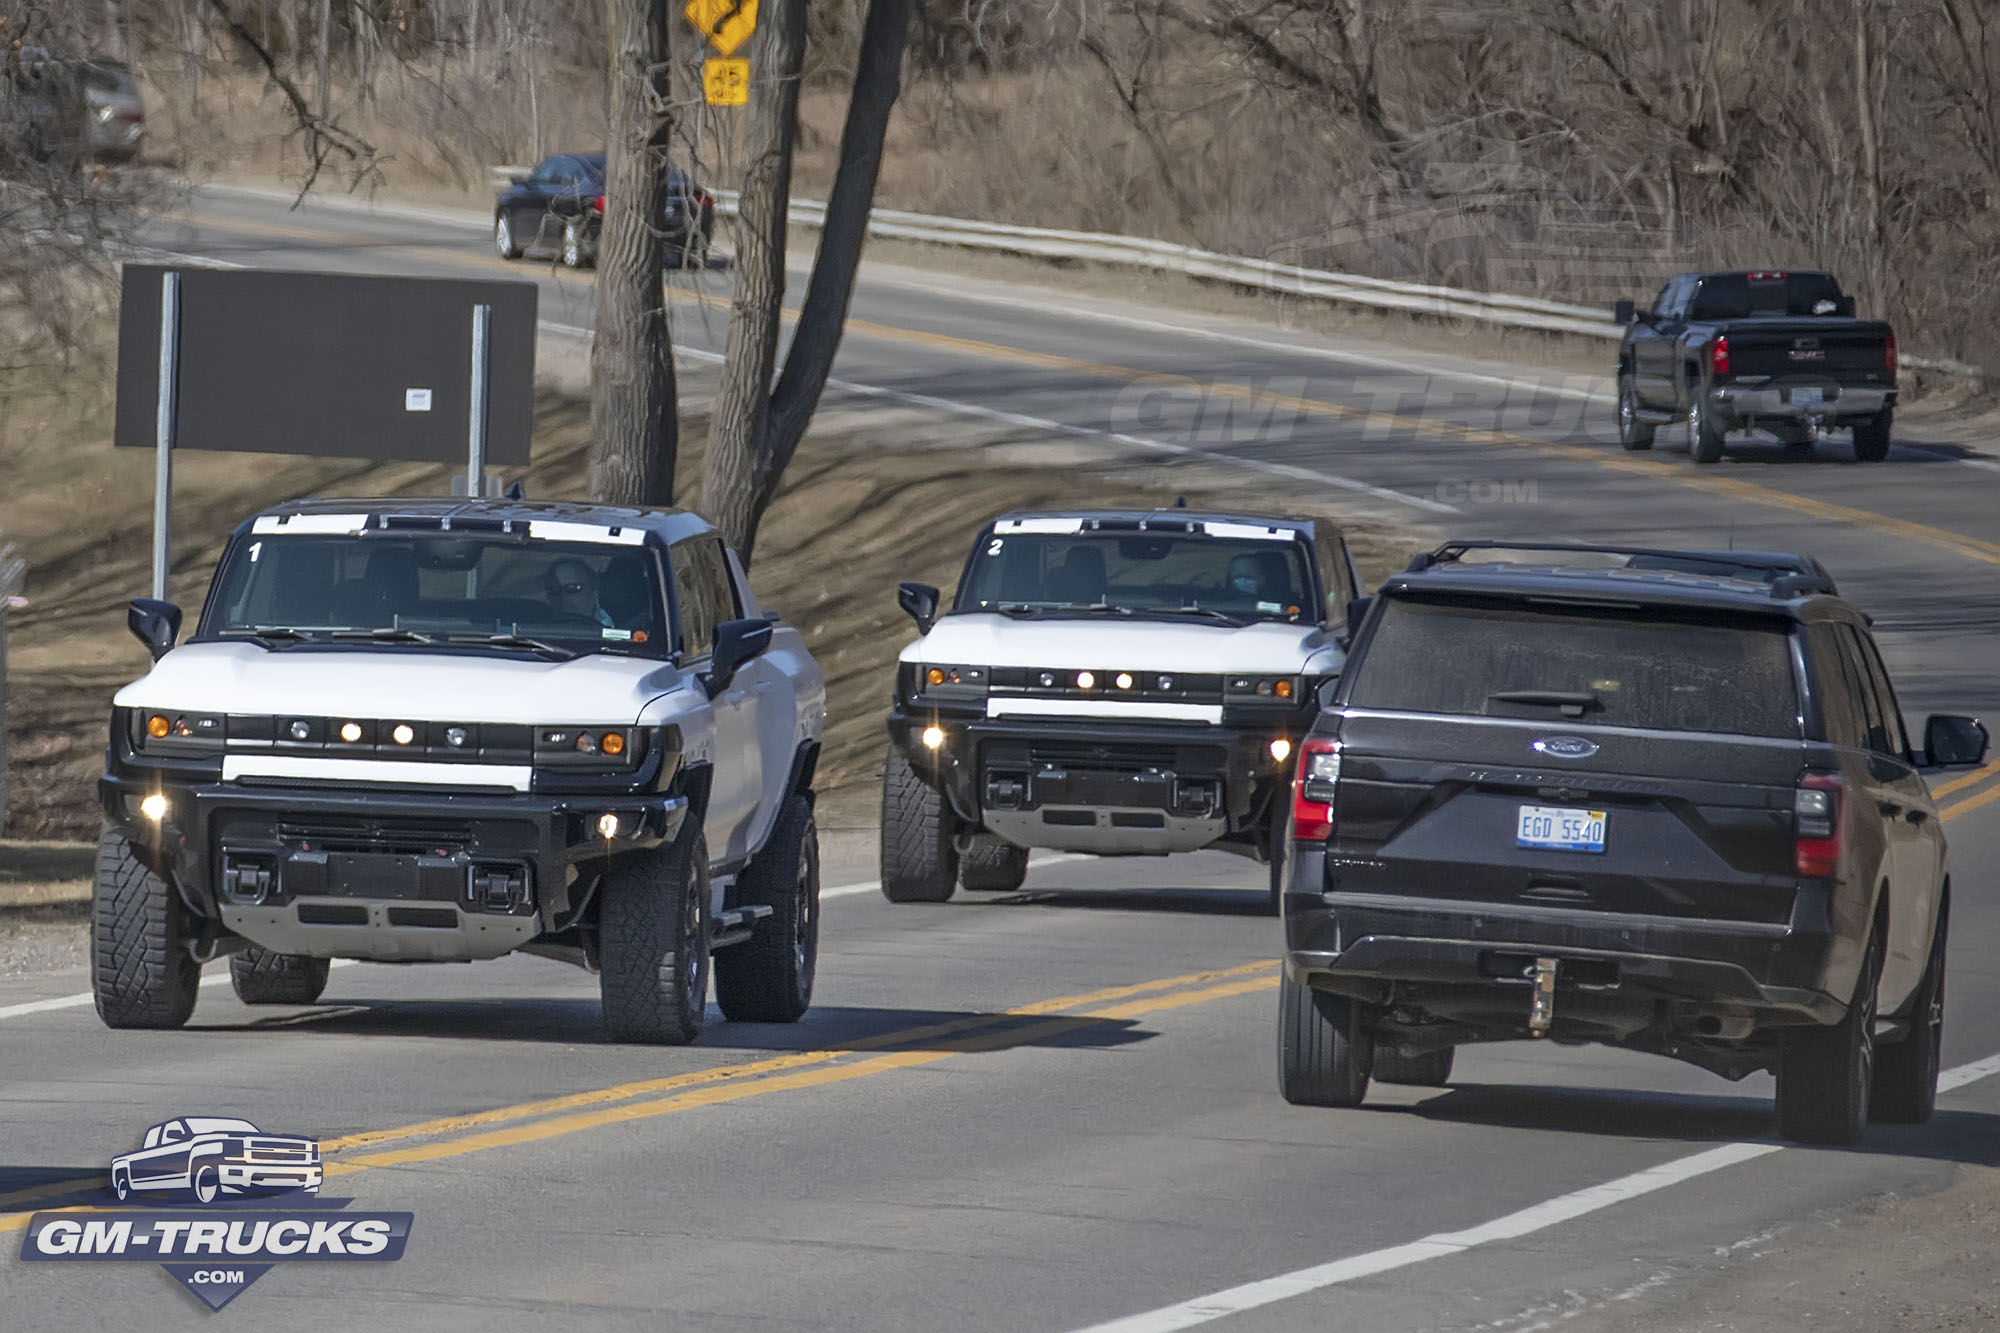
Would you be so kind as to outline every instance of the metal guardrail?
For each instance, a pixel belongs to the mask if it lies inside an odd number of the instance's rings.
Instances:
[[[1227,254],[1147,238],[989,222],[877,208],[870,217],[870,235],[1048,259],[1082,261],[1170,272],[1278,294],[1516,328],[1611,340],[1622,338],[1623,330],[1603,308],[1502,293],[1490,293],[1323,270]],[[1983,369],[1953,360],[1903,356],[1902,365],[1962,377],[1985,378]],[[820,200],[793,199],[788,214],[791,225],[814,228],[824,224],[826,204]],[[736,212],[737,192],[715,190],[716,212],[726,216]],[[497,187],[528,168],[504,166],[491,168]]]

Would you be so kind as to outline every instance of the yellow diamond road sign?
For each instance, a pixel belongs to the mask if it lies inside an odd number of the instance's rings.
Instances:
[[[719,55],[729,57],[754,33],[758,7],[757,0],[689,0],[683,11],[692,25],[703,34]]]
[[[725,59],[711,58],[704,61],[703,78],[705,99],[708,104],[720,106],[740,106],[748,103],[750,61],[743,59]]]

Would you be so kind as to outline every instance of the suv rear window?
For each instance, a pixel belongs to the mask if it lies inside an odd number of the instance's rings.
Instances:
[[[1787,622],[1646,611],[1642,613],[1398,598],[1390,600],[1351,675],[1348,706],[1390,711],[1577,721],[1599,725],[1792,738],[1802,734]],[[1564,711],[1564,703],[1582,706],[1581,714]],[[1540,700],[1517,697],[1528,694],[1551,696]]]

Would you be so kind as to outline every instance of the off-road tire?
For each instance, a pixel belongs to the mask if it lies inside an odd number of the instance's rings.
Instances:
[[[1689,449],[1692,460],[1698,464],[1711,464],[1720,460],[1724,453],[1725,433],[1721,423],[1704,403],[1698,388],[1689,413]]]
[[[504,260],[514,260],[520,258],[523,253],[523,249],[514,236],[510,219],[503,214],[498,214],[495,219],[494,236],[494,245],[497,255]]]
[[[1636,387],[1630,374],[1619,377],[1617,410],[1620,444],[1628,451],[1649,450],[1653,445],[1657,426],[1639,420]]]
[[[1378,1049],[1374,1055],[1371,1073],[1372,1080],[1379,1083],[1434,1088],[1447,1087],[1451,1076],[1455,1053],[1452,1047],[1445,1048],[1415,1056],[1404,1056],[1391,1051]]]
[[[1021,888],[1027,874],[1028,850],[993,839],[983,839],[974,841],[959,857],[960,878],[964,888],[971,891],[990,892],[1012,892]]]
[[[710,893],[707,846],[695,813],[690,812],[677,839],[654,849],[629,855],[607,873],[602,890],[598,924],[601,1003],[606,1030],[613,1041],[667,1045],[691,1044],[700,1034],[705,1016],[709,977]]]
[[[1886,458],[1890,449],[1894,409],[1884,408],[1872,418],[1854,425],[1852,432],[1854,458],[1856,462],[1879,462]]]
[[[237,996],[245,1005],[311,1005],[318,1000],[328,980],[329,960],[282,954],[251,946],[232,955],[230,959],[231,982]]]
[[[1366,1095],[1373,1062],[1373,1040],[1361,1023],[1360,1007],[1348,998],[1315,991],[1293,979],[1288,973],[1280,980],[1277,1049],[1280,1090],[1288,1104],[1346,1108],[1358,1106]]]
[[[193,932],[191,916],[176,889],[137,860],[124,833],[108,826],[101,834],[95,874],[90,947],[94,998],[99,1015],[108,1028],[181,1028],[192,1015],[198,994],[200,966],[187,947]]]
[[[1796,1143],[1847,1147],[1859,1141],[1869,1117],[1874,1073],[1873,1031],[1881,946],[1879,938],[1871,940],[1847,1014],[1836,1024],[1788,1032],[1779,1051],[1776,1103],[1781,1136]]]
[[[1926,1124],[1934,1113],[1941,1058],[1941,1045],[1945,998],[1945,974],[1949,913],[1948,904],[1939,916],[1926,971],[1911,1005],[1911,1032],[1899,1042],[1882,1047],[1876,1054],[1869,1118],[1879,1123]]]
[[[954,844],[955,818],[944,795],[924,781],[897,745],[891,742],[885,763],[880,831],[881,890],[891,902],[944,902],[952,896],[957,880],[958,859]]]
[[[796,794],[787,800],[768,844],[737,879],[737,899],[742,906],[769,905],[773,913],[757,922],[750,938],[714,954],[715,998],[724,1017],[733,1022],[796,1023],[810,1007],[816,966],[819,923],[819,856],[812,801]]]

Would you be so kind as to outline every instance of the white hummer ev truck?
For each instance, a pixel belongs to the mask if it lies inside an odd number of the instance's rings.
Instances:
[[[998,518],[978,535],[950,609],[940,616],[937,589],[905,582],[899,598],[923,634],[901,652],[890,717],[881,827],[882,889],[894,901],[943,901],[961,879],[967,889],[1005,891],[1020,887],[1031,847],[1107,855],[1159,855],[1218,846],[1270,863],[1275,904],[1294,747],[1317,715],[1319,687],[1342,669],[1348,610],[1360,593],[1357,572],[1342,537],[1325,522],[1172,510],[1017,513]]]
[[[133,602],[129,623],[157,659],[149,674],[116,694],[101,799],[105,819],[95,887],[92,962],[97,1011],[111,1027],[179,1027],[193,1012],[200,962],[227,953],[237,994],[248,1003],[312,1004],[334,958],[404,962],[484,960],[522,949],[597,970],[606,1025],[614,1039],[683,1044],[700,1032],[711,979],[726,1018],[792,1022],[810,1003],[817,948],[818,863],[812,785],[824,718],[825,686],[799,634],[758,607],[739,563],[704,521],[689,513],[517,502],[378,499],[288,503],[240,524],[224,552],[194,635],[177,647],[181,611],[151,598]]]

